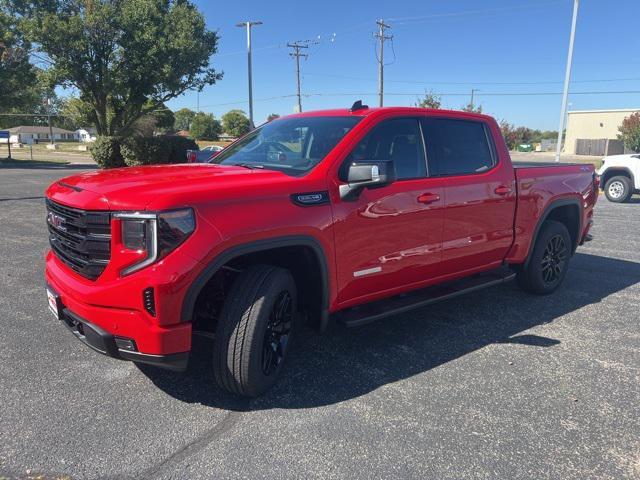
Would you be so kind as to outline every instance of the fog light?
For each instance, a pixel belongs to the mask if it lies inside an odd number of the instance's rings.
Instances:
[[[122,350],[133,351],[137,351],[137,349],[134,340],[126,338],[120,337],[115,337],[115,342],[118,349]]]

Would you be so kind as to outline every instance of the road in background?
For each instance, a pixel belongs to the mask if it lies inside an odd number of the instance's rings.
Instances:
[[[640,237],[640,203],[617,205],[601,198],[595,213],[594,241],[581,248],[573,260],[565,283],[554,295],[542,297],[526,295],[511,283],[355,329],[332,328],[324,337],[304,330],[295,347],[290,367],[282,382],[264,397],[250,401],[234,398],[217,389],[205,371],[211,346],[206,342],[198,343],[199,353],[186,374],[180,375],[107,358],[83,346],[48,312],[43,279],[43,257],[47,247],[43,192],[48,183],[81,168],[60,167],[56,169],[0,169],[0,259],[0,309],[3,313],[0,339],[0,477],[27,478],[27,474],[78,479],[344,478],[531,479],[640,479]]]

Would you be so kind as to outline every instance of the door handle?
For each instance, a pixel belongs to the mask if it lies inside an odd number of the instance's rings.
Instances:
[[[441,197],[437,194],[431,193],[423,193],[417,197],[417,201],[420,203],[427,204],[439,201]]]
[[[497,194],[500,195],[507,195],[511,193],[512,191],[513,190],[509,187],[505,186],[499,186],[493,191]]]

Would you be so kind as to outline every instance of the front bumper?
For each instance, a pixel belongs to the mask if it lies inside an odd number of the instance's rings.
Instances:
[[[180,322],[179,308],[184,290],[183,283],[188,284],[188,278],[176,274],[177,268],[172,268],[165,262],[149,269],[155,275],[134,275],[111,281],[102,280],[95,282],[82,278],[59,261],[53,253],[49,252],[46,259],[45,277],[47,286],[59,300],[58,315],[82,342],[96,350],[112,357],[164,366],[176,370],[185,367],[191,345],[191,322]],[[149,287],[154,287],[156,313],[155,317],[146,310],[143,301],[143,291]],[[118,348],[115,341],[122,338],[130,340],[136,348],[125,350]],[[172,255],[171,260],[184,268],[193,267],[184,256]]]
[[[81,342],[98,352],[114,358],[148,364],[175,371],[185,371],[188,363],[189,352],[164,355],[145,354],[138,351],[134,340],[116,337],[77,315],[67,308],[62,308],[59,313],[60,320]],[[120,349],[118,343],[129,345]]]

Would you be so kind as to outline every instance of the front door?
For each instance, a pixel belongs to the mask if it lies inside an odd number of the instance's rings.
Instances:
[[[383,187],[364,189],[356,199],[340,200],[333,205],[338,284],[337,300],[341,307],[349,306],[418,287],[439,275],[444,217],[444,193],[438,179],[429,179],[419,119],[413,118],[397,118],[383,121],[372,129],[346,159],[340,174],[342,182],[349,163],[370,160],[391,160],[394,164],[397,176],[397,181]]]

